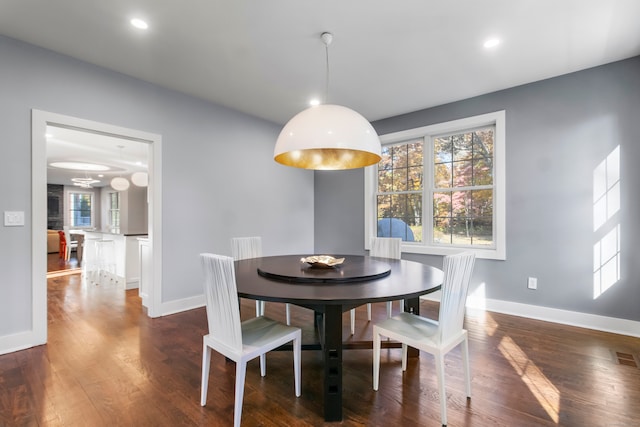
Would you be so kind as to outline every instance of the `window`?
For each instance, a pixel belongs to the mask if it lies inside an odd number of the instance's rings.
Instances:
[[[368,248],[371,236],[403,238],[403,252],[445,255],[463,250],[471,250],[480,258],[505,259],[505,163],[505,112],[502,111],[382,136],[382,158],[378,165],[367,168],[365,180],[365,211],[366,232],[365,247]]]
[[[120,192],[108,192],[109,202],[109,226],[111,230],[120,228]]]
[[[70,199],[70,226],[78,228],[88,228],[93,226],[93,193],[71,192],[73,193],[69,193]]]

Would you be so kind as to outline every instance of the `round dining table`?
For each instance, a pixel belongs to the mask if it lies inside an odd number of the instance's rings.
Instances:
[[[235,261],[235,270],[238,295],[244,298],[293,304],[313,310],[319,333],[320,342],[313,345],[303,345],[303,349],[320,349],[323,353],[324,379],[324,421],[342,421],[342,350],[350,348],[372,348],[371,342],[361,343],[342,343],[342,313],[367,303],[405,299],[405,311],[419,314],[419,296],[439,290],[443,279],[442,270],[419,262],[354,255],[333,255],[337,259],[344,258],[343,262],[334,266],[312,264],[304,262],[305,254],[254,258]]]

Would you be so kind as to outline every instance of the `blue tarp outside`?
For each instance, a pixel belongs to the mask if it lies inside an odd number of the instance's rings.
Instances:
[[[403,239],[403,241],[414,241],[414,235],[412,230],[405,222],[400,219],[396,218],[383,218],[378,220],[377,231],[377,237],[399,237]]]

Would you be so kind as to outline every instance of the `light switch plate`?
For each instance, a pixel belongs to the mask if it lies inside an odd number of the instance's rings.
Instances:
[[[24,211],[4,211],[4,226],[10,227],[13,226],[24,226]]]

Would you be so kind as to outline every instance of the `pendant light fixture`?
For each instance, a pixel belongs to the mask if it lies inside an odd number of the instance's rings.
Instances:
[[[148,176],[147,172],[136,172],[131,175],[131,180],[133,184],[139,187],[147,187],[148,185]]]
[[[325,104],[314,106],[299,113],[290,120],[281,131],[277,140],[274,152],[274,160],[284,165],[300,168],[318,170],[336,170],[360,168],[378,163],[381,158],[381,147],[379,137],[369,122],[358,113],[344,106],[328,104],[329,70],[329,55],[328,50],[333,38],[332,33],[324,32],[321,36],[326,52],[326,83]]]
[[[110,184],[113,189],[117,191],[126,191],[129,187],[130,186],[129,182],[126,178],[120,177],[115,177],[111,180]]]
[[[128,180],[127,179],[120,176],[116,177],[115,177],[110,181],[110,185],[114,190],[119,191],[125,191],[129,188],[130,184]],[[117,145],[120,150],[120,155],[122,161],[122,149],[125,147],[122,145]]]
[[[86,170],[85,172],[85,176],[83,177],[75,177],[71,179],[72,182],[74,186],[78,186],[84,188],[93,188],[92,185],[101,182],[98,180],[91,178]]]
[[[149,179],[148,172],[144,171],[133,172],[130,178],[132,183],[136,186],[141,187],[147,187]],[[140,166],[144,165],[142,159],[146,160],[148,156],[148,150],[146,153],[147,147],[146,143],[139,143],[138,145],[140,149],[140,160],[135,164]]]

